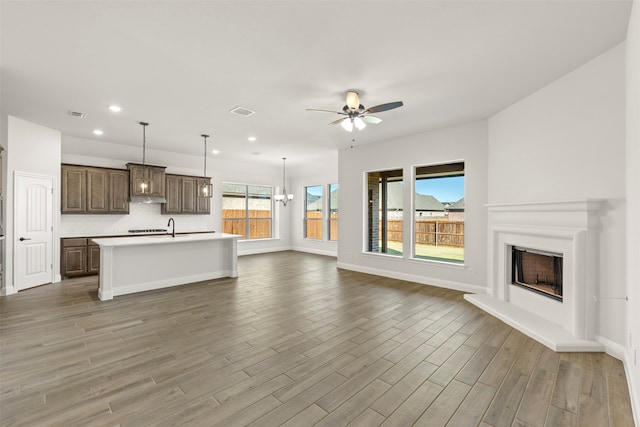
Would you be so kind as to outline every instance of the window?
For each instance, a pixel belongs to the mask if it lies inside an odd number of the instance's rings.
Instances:
[[[273,191],[272,187],[223,183],[222,188],[223,196],[222,200],[223,226],[223,233],[237,234],[243,236],[243,239],[255,239],[268,238],[272,237],[272,195]]]
[[[403,223],[402,214],[403,210],[402,201],[403,197],[402,192],[403,173],[402,169],[368,173],[367,178],[369,209],[368,207],[368,231],[367,248],[368,252],[402,255],[402,245]]]
[[[458,263],[464,263],[464,162],[416,167],[415,172],[415,204],[414,208],[415,228],[415,239],[414,254],[415,258],[437,260]]]
[[[333,241],[338,241],[338,184],[329,184],[328,189],[329,189],[328,206],[329,215],[328,224],[329,235],[328,236],[328,240]]]
[[[304,236],[308,239],[322,239],[322,232],[323,222],[322,218],[323,208],[322,204],[323,200],[322,196],[323,190],[323,186],[307,186],[305,189],[305,232]]]

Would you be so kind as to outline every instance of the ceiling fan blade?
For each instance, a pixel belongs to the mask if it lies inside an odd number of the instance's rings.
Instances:
[[[360,116],[364,122],[371,124],[377,124],[381,122],[382,120],[377,117],[373,116],[365,115],[361,115],[363,116]]]
[[[365,113],[374,113],[386,111],[397,108],[403,106],[403,102],[401,101],[396,101],[398,102],[394,102],[383,104],[368,108],[365,111]]]
[[[343,117],[345,118],[341,118],[334,121],[330,123],[329,124],[329,125],[333,125],[338,124],[345,120],[349,120],[349,118],[347,117]]]
[[[319,112],[323,112],[339,114],[344,115],[346,114],[344,112],[328,110],[318,109],[306,109],[306,111]]]

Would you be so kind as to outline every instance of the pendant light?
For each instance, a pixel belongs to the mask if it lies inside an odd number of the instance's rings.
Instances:
[[[202,183],[198,185],[198,193],[199,197],[212,198],[213,186],[211,183],[207,183],[207,139],[210,135],[203,134],[201,135],[204,139],[204,168],[203,179]]]
[[[278,202],[282,202],[284,206],[286,206],[288,202],[292,200],[294,196],[292,195],[294,194],[287,194],[285,181],[286,177],[286,158],[282,158],[283,160],[283,179],[282,194],[280,194],[274,195],[274,200]]]
[[[146,195],[150,195],[153,190],[150,170],[146,166],[146,127],[150,124],[146,122],[138,122],[143,128],[143,155],[142,159],[143,175],[139,185],[139,193]]]

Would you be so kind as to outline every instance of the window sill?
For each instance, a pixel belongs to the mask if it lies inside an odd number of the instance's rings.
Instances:
[[[361,253],[366,256],[367,256],[388,258],[398,260],[402,260],[404,259],[402,254],[398,255],[384,253],[372,252],[365,252],[367,251]]]
[[[457,270],[463,270],[467,268],[464,263],[457,263],[453,262],[443,261],[428,259],[410,258],[406,258],[402,255],[396,255],[383,253],[367,252],[362,252],[362,254],[366,256],[379,257],[387,258],[392,260],[403,261],[405,260],[419,264],[429,264],[440,267],[456,269]]]
[[[409,258],[410,261],[420,264],[430,264],[442,267],[457,269],[461,269],[462,270],[466,268],[466,263],[458,263],[450,261],[430,259],[413,258]]]

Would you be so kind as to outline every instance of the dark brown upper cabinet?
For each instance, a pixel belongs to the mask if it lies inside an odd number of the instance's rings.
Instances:
[[[126,163],[130,174],[130,202],[141,202],[145,203],[150,201],[154,203],[165,203],[165,171],[166,167],[160,166],[145,165],[133,163]],[[142,192],[142,184],[145,179],[150,181],[150,187],[148,192]]]
[[[62,164],[61,214],[129,214],[129,172],[125,170]]]
[[[164,214],[210,214],[210,198],[198,197],[198,185],[203,182],[209,182],[210,178],[204,178],[200,177],[166,174],[166,203],[162,204],[161,213]]]

